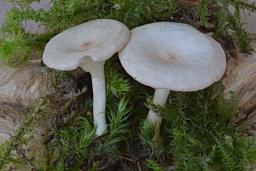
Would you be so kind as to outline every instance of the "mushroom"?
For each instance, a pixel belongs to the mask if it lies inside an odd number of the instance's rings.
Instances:
[[[139,82],[150,87],[155,88],[153,103],[164,107],[168,98],[169,93],[171,90],[176,91],[189,92],[204,89],[220,79],[224,74],[226,66],[226,59],[224,51],[219,43],[209,36],[203,34],[191,26],[186,24],[170,22],[158,22],[134,28],[132,31],[130,40],[126,46],[119,53],[119,58],[123,67],[125,68],[126,72]],[[156,125],[156,132],[155,136],[159,136],[159,132],[162,119],[158,112],[150,110],[146,119]]]
[[[130,37],[130,32],[128,28],[122,23],[118,21],[110,19],[96,19],[71,28],[59,34],[51,39],[47,44],[44,51],[43,56],[43,61],[48,67],[53,68],[59,70],[73,70],[80,67],[86,71],[91,73],[92,78],[93,92],[93,113],[94,123],[96,127],[96,135],[98,136],[102,135],[106,132],[107,128],[105,116],[106,97],[105,86],[104,65],[105,61],[115,54],[115,53],[123,48],[128,41]]]

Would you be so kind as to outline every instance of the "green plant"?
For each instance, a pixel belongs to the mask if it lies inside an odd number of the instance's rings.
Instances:
[[[51,147],[53,151],[57,151],[57,155],[56,157],[58,162],[48,167],[54,170],[63,170],[72,168],[76,169],[86,161],[90,162],[89,161],[98,156],[109,156],[114,157],[118,155],[119,150],[118,148],[120,144],[127,139],[127,134],[129,134],[128,125],[126,122],[128,118],[128,113],[132,110],[128,105],[128,99],[122,98],[116,106],[114,112],[112,107],[109,114],[109,133],[108,133],[102,137],[95,138],[95,129],[93,129],[93,124],[88,121],[86,117],[82,117],[81,115],[77,115],[74,120],[74,122],[70,122],[70,124],[65,126],[58,131],[57,144],[52,144]],[[96,169],[97,161],[93,162],[88,169],[92,168]],[[66,161],[72,159],[71,164],[65,164]]]
[[[156,161],[152,160],[147,160],[147,166],[150,170],[155,171],[164,171],[164,170],[159,164],[158,165]]]
[[[88,148],[93,141],[95,137],[95,130],[86,118],[79,116],[74,121],[73,125],[70,127],[61,129],[59,132],[59,135],[61,139],[61,145],[62,145],[65,152],[73,154],[72,153],[76,155],[78,159],[80,158],[84,158],[88,157],[89,152]]]
[[[152,146],[152,138],[154,137],[155,133],[155,125],[152,123],[146,120],[144,120],[141,125],[140,128],[140,137],[143,143],[143,144],[147,144],[151,146]]]
[[[166,125],[165,125],[170,134],[171,147],[170,150],[174,157],[177,170],[212,170],[210,169],[227,171],[234,170],[245,170],[249,163],[255,160],[255,156],[249,157],[251,153],[249,149],[255,149],[255,143],[248,143],[247,138],[242,136],[242,133],[229,122],[229,120],[235,113],[234,103],[236,100],[232,99],[228,101],[224,100],[222,94],[222,87],[220,84],[216,84],[207,90],[194,93],[185,94],[181,93],[176,94],[163,117],[165,117]],[[234,107],[230,111],[230,106]],[[225,110],[219,110],[220,108]]]
[[[113,112],[112,108],[109,108],[110,112],[109,119],[109,134],[106,138],[105,142],[104,142],[101,144],[99,144],[98,150],[101,154],[105,154],[104,153],[109,155],[116,156],[118,152],[118,144],[121,142],[126,140],[127,139],[127,135],[129,135],[128,125],[126,122],[129,116],[128,114],[131,112],[132,108],[130,107],[128,107],[128,100],[124,98],[122,98],[119,103],[117,107],[114,107],[118,110],[114,111]]]
[[[127,96],[131,91],[132,87],[131,88],[131,84],[128,79],[125,78],[123,74],[121,74],[119,70],[117,68],[116,63],[115,65],[117,59],[118,58],[114,57],[108,61],[105,65],[105,73],[107,89],[107,95],[109,98],[114,97],[119,98],[123,96]]]
[[[11,66],[14,66],[21,65],[27,62],[28,58],[27,54],[28,54],[30,50],[29,49],[28,42],[24,37],[24,35],[20,34],[12,34],[14,35],[9,35],[5,40],[4,42],[1,42],[0,47],[0,59],[5,63]]]

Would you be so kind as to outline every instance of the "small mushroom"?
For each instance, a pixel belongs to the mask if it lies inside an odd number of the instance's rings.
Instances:
[[[93,93],[93,111],[94,123],[96,127],[96,135],[100,136],[106,132],[107,128],[105,116],[106,97],[105,88],[104,63],[108,59],[112,56],[118,51],[122,49],[128,41],[130,37],[130,32],[128,28],[122,23],[118,21],[110,19],[97,19],[85,23],[71,28],[59,34],[51,39],[46,46],[43,55],[43,61],[48,67],[53,68],[59,70],[73,70],[79,67],[83,68],[85,71],[90,72],[92,77]]]
[[[176,91],[189,92],[204,89],[220,79],[224,74],[226,66],[226,59],[224,51],[219,43],[209,36],[203,34],[191,26],[186,24],[170,22],[159,22],[138,27],[132,30],[131,36],[130,40],[124,49],[119,52],[119,56],[122,66],[125,68],[126,72],[139,82],[145,85],[155,88],[153,103],[156,105],[165,106],[170,90]],[[147,119],[156,125],[156,136],[158,136],[162,119],[159,113],[150,110],[148,114]]]

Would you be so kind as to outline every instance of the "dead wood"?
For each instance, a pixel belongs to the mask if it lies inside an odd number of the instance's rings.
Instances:
[[[35,101],[46,94],[49,87],[50,81],[50,77],[48,72],[47,71],[46,67],[42,67],[41,68],[40,63],[31,63],[33,64],[28,64],[28,65],[21,68],[12,68],[7,66],[3,64],[0,64],[0,101],[4,101],[10,103],[16,103],[24,105],[30,105]]]

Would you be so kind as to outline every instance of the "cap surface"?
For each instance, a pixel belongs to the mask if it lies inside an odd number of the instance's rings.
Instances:
[[[104,61],[114,55],[117,51],[121,50],[130,38],[130,32],[128,28],[122,23],[118,21],[110,19],[97,19],[85,23],[71,28],[57,35],[50,40],[47,44],[44,51],[43,56],[43,61],[48,67],[60,70],[71,70],[75,69],[79,66],[80,60],[84,58],[89,57],[94,61]]]
[[[136,80],[145,85],[155,88],[162,88],[177,91],[195,91],[206,88],[214,82],[218,81],[224,74],[226,66],[226,59],[224,51],[218,42],[209,36],[203,34],[191,26],[186,24],[167,22],[159,22],[138,27],[132,30],[132,32],[130,40],[124,49],[119,52],[119,58],[123,66],[127,72],[129,74]]]

